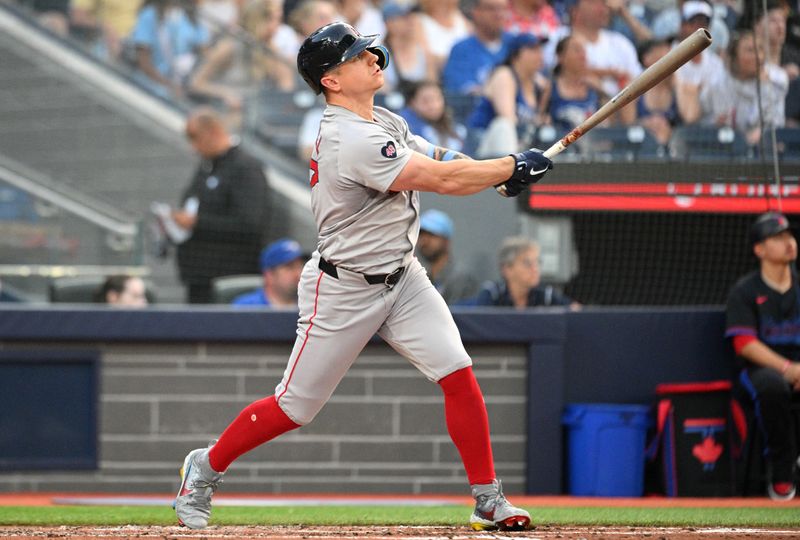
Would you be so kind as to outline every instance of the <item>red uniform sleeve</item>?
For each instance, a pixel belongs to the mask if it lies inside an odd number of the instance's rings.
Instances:
[[[740,355],[743,348],[747,345],[752,342],[757,341],[756,337],[752,335],[734,335],[732,339],[733,346],[736,354]]]

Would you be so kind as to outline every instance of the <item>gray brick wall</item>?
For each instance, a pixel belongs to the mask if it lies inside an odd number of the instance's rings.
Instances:
[[[272,393],[282,375],[291,344],[96,344],[51,344],[43,348],[93,348],[102,351],[100,411],[100,468],[96,471],[74,472],[25,472],[0,474],[0,491],[40,491],[170,493],[177,487],[177,471],[187,451],[211,441],[245,405]],[[364,351],[316,420],[241,457],[230,469],[223,488],[226,493],[370,492],[375,493],[467,493],[467,482],[457,452],[446,432],[441,391],[386,345],[372,344]],[[497,471],[508,493],[522,493],[525,486],[526,398],[527,363],[525,346],[498,346],[482,345],[469,347],[489,411]],[[14,344],[15,349],[44,347],[37,344]]]

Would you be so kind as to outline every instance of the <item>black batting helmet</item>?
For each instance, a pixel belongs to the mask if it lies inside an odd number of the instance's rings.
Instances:
[[[321,79],[327,71],[357,56],[366,50],[378,56],[378,64],[381,69],[385,69],[389,62],[388,50],[382,46],[372,46],[378,35],[363,36],[349,24],[341,22],[334,22],[320,28],[306,38],[299,50],[297,58],[297,68],[303,78],[316,94],[320,94],[322,90]]]

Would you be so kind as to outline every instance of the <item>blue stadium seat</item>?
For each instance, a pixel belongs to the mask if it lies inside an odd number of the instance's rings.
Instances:
[[[306,112],[318,103],[313,93],[305,90],[294,92],[287,92],[271,89],[265,89],[248,105],[244,116],[247,122],[252,122],[252,127],[260,138],[293,156],[296,155],[299,130]]]
[[[800,161],[800,128],[780,128],[776,130],[776,136],[778,151],[780,158],[786,161],[790,161],[795,162]]]
[[[729,127],[720,127],[693,125],[677,127],[673,132],[669,145],[670,156],[674,161],[694,162],[703,161],[738,162],[748,159],[748,148],[743,135],[739,132]]]
[[[453,115],[453,119],[458,123],[466,125],[472,112],[480,97],[468,94],[446,93],[445,96],[446,105],[451,109]]]
[[[593,161],[629,161],[665,159],[667,155],[666,151],[644,127],[637,125],[630,126],[600,127],[592,129],[581,138],[581,153]]]

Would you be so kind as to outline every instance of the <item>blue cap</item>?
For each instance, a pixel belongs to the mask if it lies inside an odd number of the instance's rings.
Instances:
[[[260,257],[260,266],[262,271],[273,268],[280,265],[288,263],[303,257],[301,246],[297,241],[287,238],[283,238],[272,243],[262,250]]]
[[[412,11],[414,6],[408,2],[402,2],[389,0],[389,1],[383,3],[382,12],[382,16],[385,21],[395,17],[407,15]]]
[[[439,210],[431,209],[422,213],[420,219],[420,230],[432,234],[449,239],[453,233],[453,223],[447,214]]]
[[[548,41],[548,37],[540,37],[530,33],[524,32],[514,36],[510,42],[509,49],[509,55],[513,55],[523,47],[532,47],[542,45]]]

